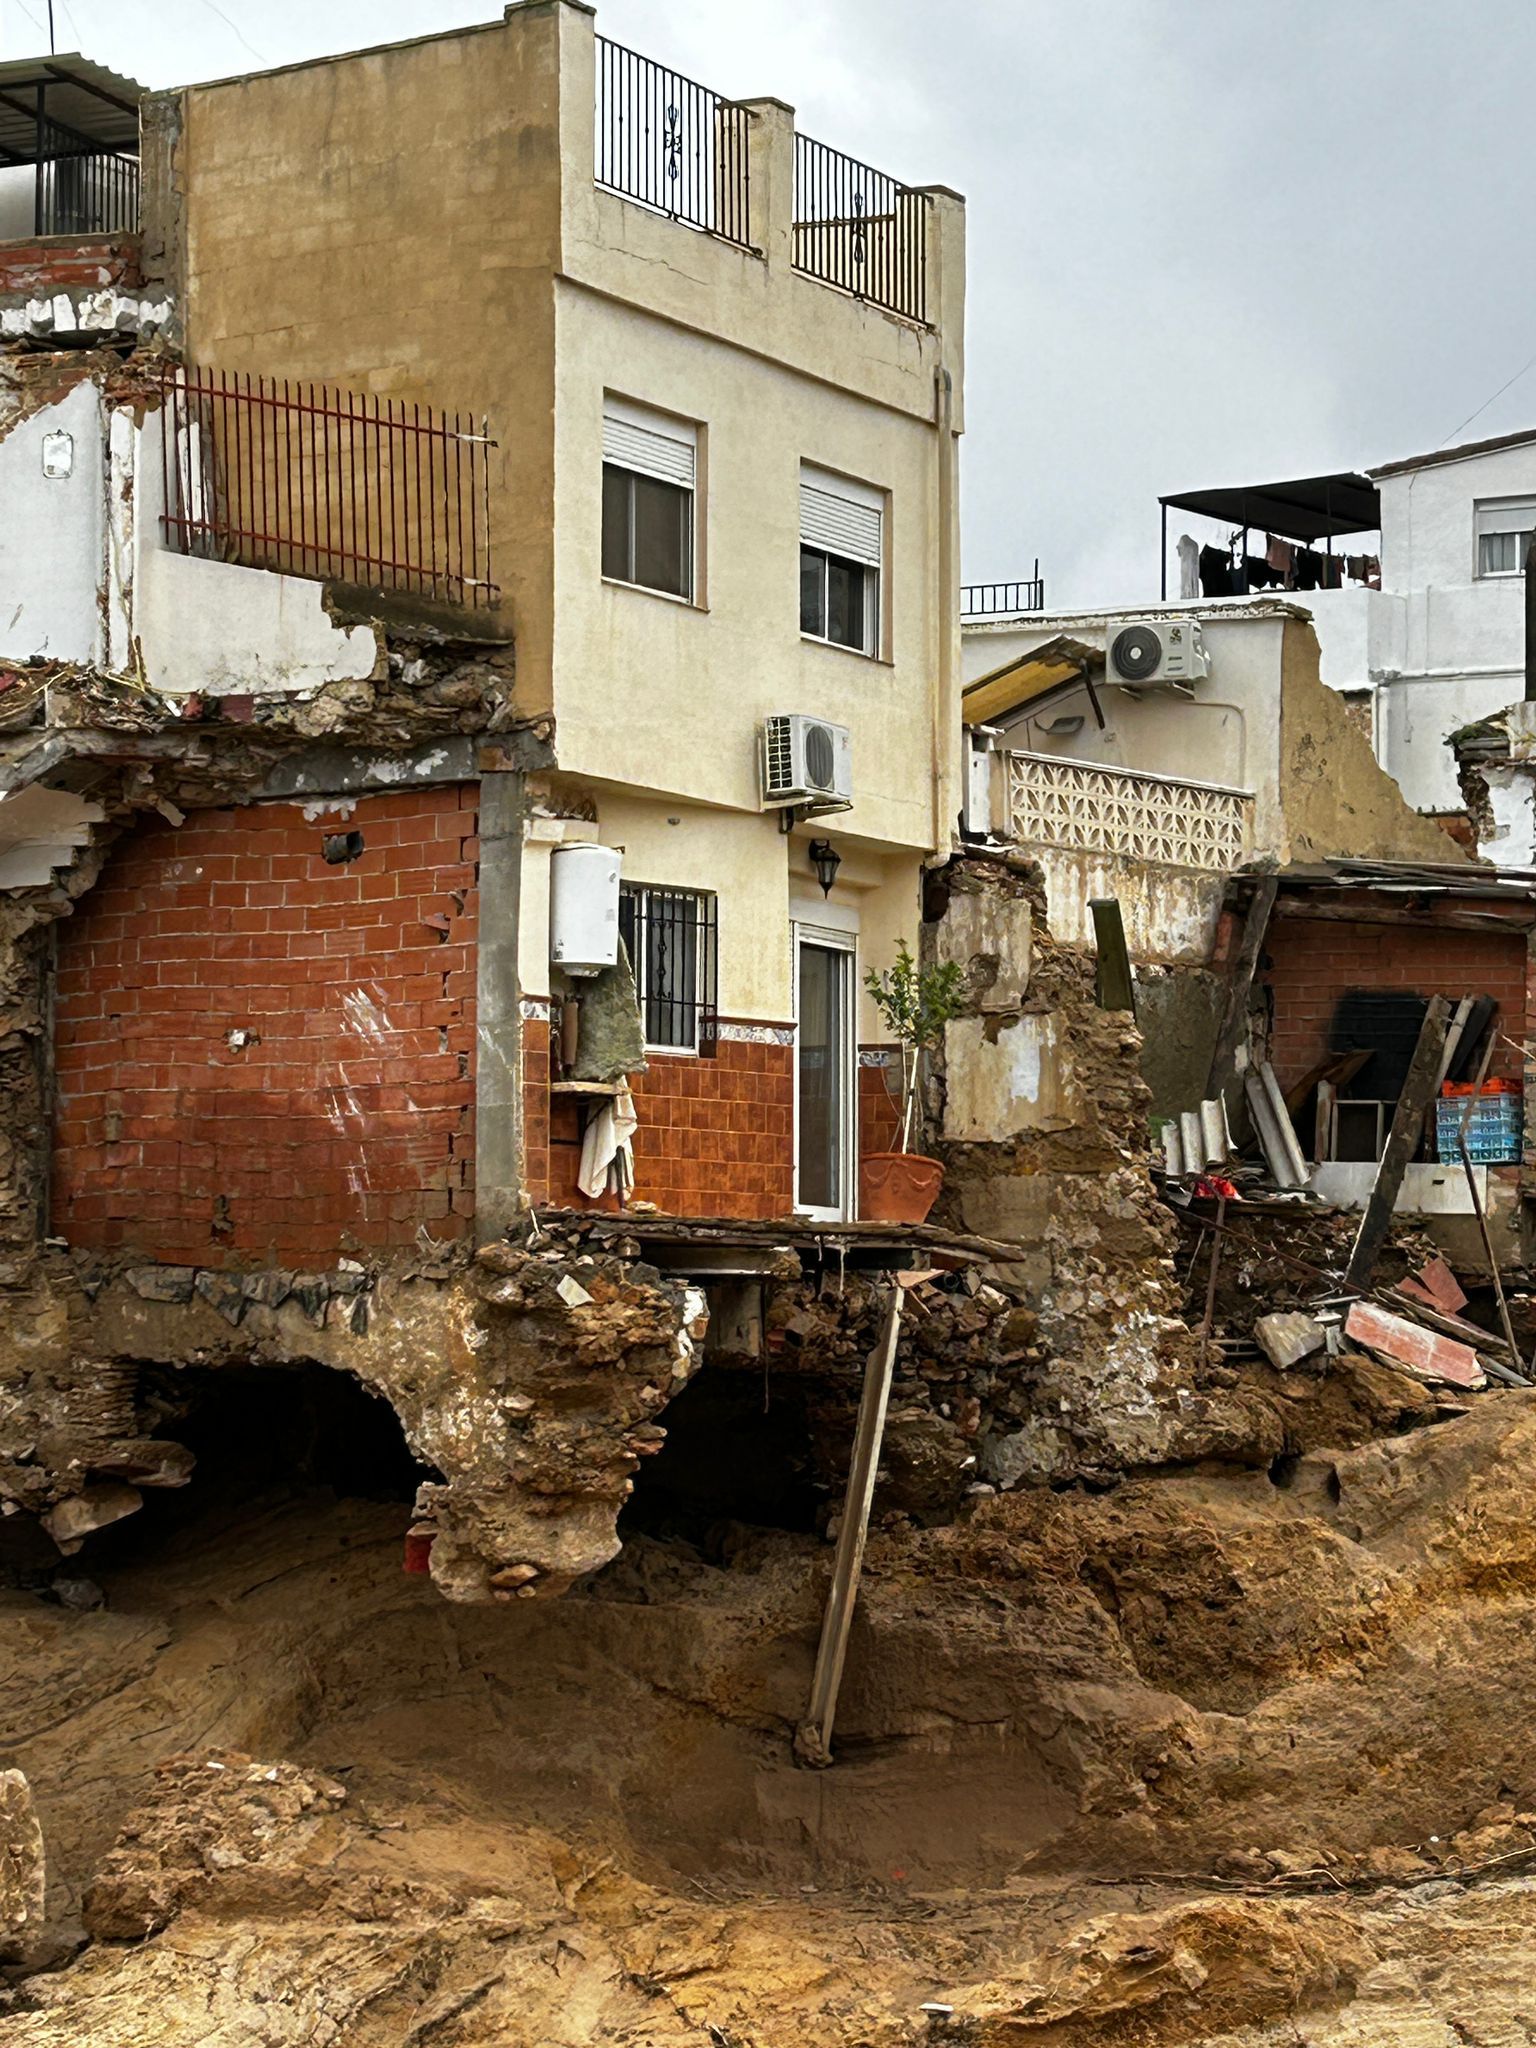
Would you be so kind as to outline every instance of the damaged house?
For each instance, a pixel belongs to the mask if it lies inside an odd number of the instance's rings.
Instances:
[[[584,1283],[524,1269],[505,1235],[543,1207],[819,1226],[855,1218],[860,1152],[889,1150],[899,1114],[893,1050],[861,983],[919,933],[924,865],[947,851],[959,799],[956,440],[962,426],[963,206],[951,193],[906,186],[801,133],[779,101],[732,102],[602,38],[584,6],[525,4],[487,27],[157,96],[70,58],[45,87],[78,139],[18,134],[13,186],[81,195],[67,219],[44,204],[0,271],[0,494],[1,888],[5,889],[5,1384],[0,1489],[70,1547],[187,1472],[143,1376],[170,1372],[177,1406],[214,1368],[342,1367],[391,1401],[421,1468],[434,1578],[458,1598],[557,1589],[613,1552],[613,1523],[663,1408],[695,1370],[707,1308],[690,1274],[627,1280],[634,1247]],[[579,1402],[559,1375],[610,1368]],[[773,1248],[722,1260],[760,1273]]]
[[[1043,867],[1054,932],[1088,943],[1094,899],[1117,901],[1137,978],[1135,999],[1154,1120],[1175,1119],[1236,1078],[1235,1059],[1271,1067],[1306,1171],[1294,1177],[1326,1202],[1361,1210],[1370,1197],[1430,998],[1449,995],[1460,1018],[1438,1085],[1491,1098],[1479,1112],[1479,1128],[1498,1126],[1465,1174],[1453,1146],[1428,1133],[1404,1171],[1396,1207],[1422,1217],[1449,1254],[1474,1272],[1489,1268],[1477,1211],[1489,1222],[1497,1259],[1528,1264],[1527,1142],[1522,1104],[1535,876],[1475,863],[1435,823],[1411,811],[1335,692],[1321,683],[1317,640],[1305,611],[1284,599],[1149,613],[999,618],[966,626],[964,701],[970,740],[968,828],[1028,848]]]

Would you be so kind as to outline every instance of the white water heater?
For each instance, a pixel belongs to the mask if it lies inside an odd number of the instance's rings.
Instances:
[[[615,964],[618,956],[621,853],[594,843],[573,842],[555,847],[551,859],[550,934],[552,963],[572,977],[590,977]]]

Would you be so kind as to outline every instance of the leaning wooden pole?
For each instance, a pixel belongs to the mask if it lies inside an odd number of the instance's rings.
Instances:
[[[881,1336],[867,1363],[840,1528],[807,1711],[794,1739],[795,1754],[802,1763],[819,1767],[830,1765],[832,1732],[866,1542],[900,1330],[904,1293],[900,1283],[893,1285]]]
[[[1434,1100],[1441,1054],[1452,1007],[1448,999],[1437,994],[1429,1001],[1409,1069],[1345,1275],[1347,1288],[1363,1293],[1369,1286],[1376,1260],[1389,1231],[1393,1211],[1407,1166],[1419,1144],[1427,1112]]]

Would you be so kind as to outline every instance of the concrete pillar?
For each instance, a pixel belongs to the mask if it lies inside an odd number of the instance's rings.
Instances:
[[[750,232],[752,244],[770,264],[788,269],[792,262],[794,193],[794,109],[776,98],[762,98],[742,102],[751,117],[748,145]]]
[[[483,1244],[502,1237],[519,1213],[523,1181],[522,1026],[518,960],[521,879],[526,798],[524,774],[513,770],[483,774],[480,785],[480,853],[478,893],[475,1236]]]

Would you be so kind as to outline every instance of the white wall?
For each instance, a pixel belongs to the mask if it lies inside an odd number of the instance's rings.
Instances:
[[[1252,852],[1278,852],[1284,841],[1280,804],[1280,704],[1283,625],[1293,608],[1257,600],[1245,607],[1212,610],[1199,604],[1166,608],[1199,617],[1211,671],[1187,696],[1163,689],[1136,696],[1117,686],[1095,685],[1108,722],[1099,730],[1086,690],[1080,687],[1031,714],[1027,709],[1013,721],[990,720],[1006,728],[1001,746],[1225,785],[1254,793]],[[966,684],[1062,634],[1099,649],[1128,619],[1156,615],[1156,607],[1125,614],[1066,614],[966,629],[963,640],[962,673]],[[1074,731],[1063,726],[1081,718]]]
[[[1460,809],[1461,800],[1452,752],[1444,743],[1450,733],[1523,697],[1524,648],[1523,583],[1520,576],[1481,578],[1476,575],[1475,507],[1480,500],[1536,496],[1536,444],[1527,444],[1381,478],[1383,596],[1391,598],[1372,618],[1368,658],[1369,677],[1377,689],[1378,756],[1419,809]]]
[[[36,654],[56,661],[89,662],[98,657],[103,623],[98,598],[104,571],[105,462],[100,392],[94,382],[81,381],[56,402],[17,422],[0,440],[0,656],[23,661]],[[44,475],[44,440],[55,434],[67,435],[72,445],[70,473],[62,478]]]

